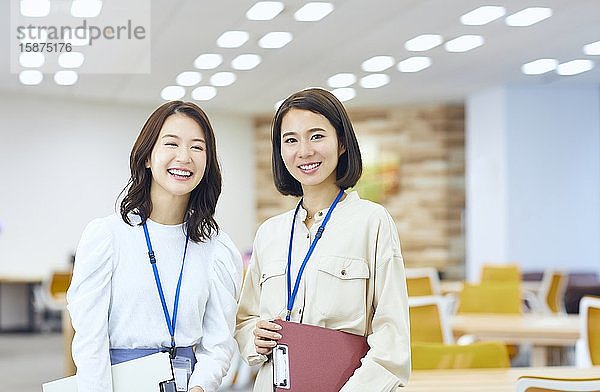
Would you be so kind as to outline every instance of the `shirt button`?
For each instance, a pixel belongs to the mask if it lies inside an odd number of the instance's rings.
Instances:
[[[307,239],[310,238],[310,234],[307,234],[306,237]]]
[[[346,275],[346,270],[344,269],[341,270],[341,275],[344,276]]]
[[[322,216],[323,214],[320,210],[318,213],[318,216]]]
[[[266,274],[263,273],[262,276],[263,280],[265,278]]]

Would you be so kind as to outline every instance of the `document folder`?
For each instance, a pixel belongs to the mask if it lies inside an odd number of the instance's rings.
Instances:
[[[112,366],[113,392],[130,392],[134,391],[155,392],[159,392],[160,388],[159,384],[165,381],[173,379],[173,376],[169,354],[161,352],[129,361],[120,363]],[[43,392],[77,392],[76,376],[72,376],[54,381],[42,384],[42,388]]]
[[[282,336],[277,345],[273,350],[273,368],[275,392],[338,392],[361,364],[360,360],[364,357],[369,348],[365,337],[321,327],[279,320],[275,320],[282,328],[279,332]]]

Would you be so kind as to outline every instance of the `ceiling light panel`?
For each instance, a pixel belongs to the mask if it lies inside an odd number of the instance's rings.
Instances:
[[[484,44],[484,37],[477,35],[463,35],[445,43],[445,49],[449,52],[465,52],[476,48]]]
[[[47,16],[50,12],[51,5],[49,0],[20,0],[20,12],[22,16],[29,17],[43,17]]]
[[[227,31],[220,36],[217,40],[217,46],[225,48],[236,48],[241,46],[248,41],[249,37],[249,33],[245,31]]]
[[[548,18],[552,16],[552,9],[544,7],[531,7],[522,10],[518,12],[507,17],[505,21],[508,26],[524,27],[532,25]]]
[[[242,54],[233,59],[231,63],[232,68],[238,70],[250,70],[254,68],[259,65],[261,61],[261,57],[256,54]]]
[[[545,58],[546,59],[540,59],[524,64],[521,68],[522,72],[527,75],[537,75],[549,72],[555,70],[558,64],[558,60]]]
[[[482,6],[461,16],[460,21],[465,25],[484,25],[493,21],[505,15],[506,11],[504,7],[498,6]]]
[[[78,75],[75,71],[69,70],[63,70],[56,72],[54,75],[54,80],[56,84],[61,85],[67,86],[72,85],[76,83],[78,79]]]
[[[334,88],[339,88],[346,87],[350,86],[355,83],[357,79],[355,75],[351,73],[338,73],[328,78],[327,83],[329,87]]]
[[[409,51],[426,51],[435,47],[441,44],[443,40],[441,35],[434,34],[424,34],[407,41],[405,44],[405,48]]]
[[[45,62],[45,58],[44,54],[37,52],[22,52],[19,57],[19,61],[20,65],[26,68],[35,68],[43,66]]]
[[[395,61],[393,57],[389,56],[374,56],[364,61],[361,65],[362,69],[367,72],[380,72],[385,70],[393,66]]]
[[[333,4],[328,2],[311,2],[307,3],[297,11],[294,14],[294,18],[298,21],[318,21],[322,19],[334,10]]]
[[[228,86],[234,83],[236,79],[236,75],[234,73],[230,72],[218,72],[211,76],[210,81],[210,82],[213,86],[222,87]]]
[[[335,95],[341,102],[347,101],[352,99],[356,96],[356,92],[354,88],[348,87],[346,88],[340,88],[332,90],[331,93]]]
[[[194,61],[194,67],[198,69],[213,69],[217,67],[222,63],[223,59],[220,54],[214,54],[203,54],[198,56]]]
[[[100,13],[102,9],[102,1],[98,0],[73,0],[71,7],[71,15],[75,17],[84,18],[90,18],[97,17]]]
[[[402,61],[398,63],[397,68],[400,72],[409,73],[413,73],[421,71],[431,66],[432,62],[429,57],[421,56],[414,56],[416,57],[411,57]]]
[[[293,37],[291,33],[287,32],[270,32],[266,34],[258,41],[258,45],[262,48],[271,49],[277,49],[282,47],[286,45],[292,41]]]
[[[387,85],[390,81],[390,77],[385,74],[371,74],[361,78],[359,83],[361,87],[369,89],[378,88]]]
[[[37,85],[41,83],[43,79],[43,73],[38,70],[24,70],[26,71],[21,71],[19,74],[19,79],[22,84],[27,85]]]
[[[185,90],[183,87],[179,86],[168,86],[164,88],[163,88],[161,92],[161,98],[168,101],[181,99],[185,94]]]
[[[582,59],[573,60],[568,62],[559,64],[557,68],[557,72],[559,75],[568,76],[574,75],[585,72],[591,70],[594,66],[593,61],[589,60]]]
[[[217,89],[215,87],[211,86],[201,86],[194,89],[191,94],[192,98],[193,99],[199,101],[207,101],[215,97],[217,93]]]
[[[600,41],[597,41],[592,43],[588,44],[583,47],[583,50],[586,55],[600,55]]]
[[[58,63],[61,67],[66,68],[77,68],[81,67],[84,61],[84,57],[83,53],[77,52],[64,52],[59,55],[58,59]]]
[[[191,71],[186,71],[179,73],[176,78],[176,82],[178,85],[187,87],[196,85],[197,84],[202,80],[202,76],[199,72]]]
[[[247,19],[252,20],[261,20],[259,21],[271,20],[277,16],[284,8],[284,3],[277,1],[260,1],[253,5],[246,13]]]

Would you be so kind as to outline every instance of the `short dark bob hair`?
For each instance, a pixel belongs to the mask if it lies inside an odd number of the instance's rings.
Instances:
[[[281,154],[281,127],[284,116],[291,109],[307,110],[323,116],[330,122],[335,129],[339,143],[346,149],[339,158],[336,174],[336,183],[342,190],[355,186],[362,174],[362,160],[360,150],[352,124],[342,103],[330,92],[321,88],[309,88],[296,92],[285,99],[276,112],[272,124],[272,167],[275,185],[278,191],[284,195],[303,196],[303,191],[301,185],[289,172],[285,166]]]
[[[127,224],[132,225],[128,215],[132,213],[141,217],[143,223],[150,216],[152,209],[150,194],[152,179],[152,173],[146,166],[164,123],[169,116],[176,114],[183,115],[195,121],[204,132],[206,144],[206,167],[202,180],[190,194],[185,217],[186,222],[185,230],[189,235],[190,239],[196,242],[206,242],[213,233],[218,233],[219,229],[214,217],[217,202],[221,191],[222,179],[216,152],[216,142],[213,130],[207,115],[202,109],[193,103],[180,101],[171,101],[160,106],[148,118],[133,146],[130,156],[130,168],[131,176],[126,186],[120,194],[126,193],[120,205],[120,213],[122,218]]]

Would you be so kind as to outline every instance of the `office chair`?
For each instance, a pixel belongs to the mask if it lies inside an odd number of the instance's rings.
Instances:
[[[415,343],[411,344],[411,358],[413,370],[456,369],[479,368],[508,368],[510,365],[508,352],[505,345],[500,342],[477,342],[467,345],[432,343]]]

